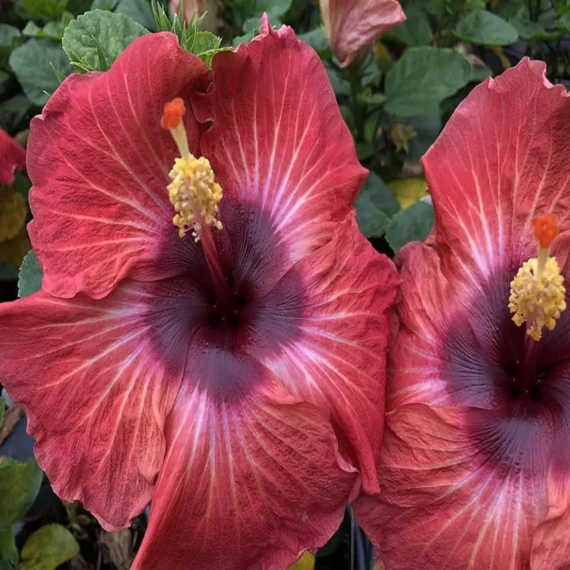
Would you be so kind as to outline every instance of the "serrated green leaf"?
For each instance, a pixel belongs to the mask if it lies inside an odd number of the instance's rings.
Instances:
[[[75,557],[79,552],[79,544],[70,532],[64,526],[57,524],[49,524],[42,527],[31,535],[23,546],[21,553],[21,561],[16,570],[54,570],[59,566]]]
[[[41,290],[43,271],[36,256],[34,251],[30,250],[25,256],[19,271],[18,286],[18,296],[22,298],[26,297],[36,292]]]
[[[459,21],[456,27],[455,34],[459,39],[465,42],[481,45],[500,46],[510,45],[517,41],[518,37],[517,31],[511,24],[495,14],[484,10],[477,11],[468,13],[464,18]]]
[[[209,67],[211,67],[213,59],[215,55],[221,52],[228,51],[233,51],[234,48],[228,47],[221,48],[210,50],[198,54],[200,58]]]
[[[58,86],[59,82],[51,67],[53,65],[67,75],[72,71],[67,58],[61,47],[51,41],[38,39],[31,39],[23,45],[15,49],[10,56],[9,63],[25,93],[29,100],[36,105],[43,106]]]
[[[14,533],[11,526],[4,528],[0,528],[0,561],[7,561],[15,565],[19,559],[19,555],[15,540]]]
[[[34,459],[24,462],[20,462],[8,457],[1,457],[0,462],[0,528],[8,528],[23,518],[35,500],[41,484],[43,475]]]
[[[184,46],[189,52],[198,55],[210,51],[219,49],[221,42],[221,38],[210,32],[204,31],[199,31],[191,36],[188,40],[188,45]]]
[[[63,38],[63,48],[69,59],[77,67],[93,70],[107,70],[128,45],[137,38],[149,33],[147,29],[127,16],[102,10],[96,10],[80,16],[66,28]]]
[[[397,213],[392,219],[387,227],[385,236],[388,243],[394,252],[397,252],[406,244],[413,241],[423,241],[432,229],[434,217],[433,208],[431,204],[421,201],[414,204],[408,208]]]
[[[453,95],[468,83],[471,77],[472,70],[471,65],[461,53],[451,49],[430,47],[407,48],[404,54],[394,65],[386,76],[385,89],[387,100],[385,110],[390,113],[401,116],[412,116],[421,114],[436,106],[445,99]]]
[[[156,29],[150,0],[119,0],[119,1],[114,11],[118,14],[122,14],[129,17],[147,29],[153,31]]]
[[[399,206],[395,197],[388,187],[379,176],[371,171],[356,201],[357,220],[361,231],[367,237],[382,237],[389,222],[389,218],[399,211]]]

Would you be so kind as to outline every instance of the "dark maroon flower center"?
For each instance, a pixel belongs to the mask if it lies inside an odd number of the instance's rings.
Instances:
[[[498,273],[474,295],[465,309],[452,316],[446,338],[442,344],[444,368],[442,374],[446,381],[450,395],[457,404],[502,410],[506,412],[533,416],[543,407],[553,408],[560,396],[560,390],[570,378],[570,318],[567,313],[563,314],[554,331],[546,331],[541,341],[535,342],[526,335],[524,327],[517,327],[513,322],[508,307],[510,273],[506,271]]]
[[[266,361],[277,357],[284,346],[298,340],[301,335],[300,324],[306,302],[300,274],[291,261],[283,239],[278,236],[269,215],[254,205],[224,199],[220,206],[225,228],[214,235],[224,280],[224,298],[220,298],[221,288],[215,285],[200,243],[196,244],[189,235],[180,240],[174,227],[169,227],[163,254],[165,268],[174,262],[179,269],[177,277],[156,283],[155,294],[158,298],[169,297],[167,309],[149,311],[148,319],[157,354],[173,372],[186,369],[190,381],[199,383],[219,399],[235,399],[247,393],[265,374],[259,369]]]

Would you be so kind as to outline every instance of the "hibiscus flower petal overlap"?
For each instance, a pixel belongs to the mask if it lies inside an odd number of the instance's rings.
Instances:
[[[513,321],[509,306],[510,284],[522,262],[538,255],[533,232],[534,218],[554,214],[561,232],[550,247],[568,281],[567,246],[570,211],[568,163],[570,149],[562,133],[570,127],[570,99],[561,86],[552,86],[545,78],[545,64],[524,59],[517,67],[477,87],[458,108],[423,161],[436,215],[434,229],[424,244],[414,243],[405,247],[396,258],[403,280],[399,336],[389,357],[386,430],[379,468],[381,496],[360,498],[355,506],[356,517],[378,545],[378,557],[387,570],[421,567],[439,569],[542,570],[568,567],[570,552],[565,534],[568,522],[568,423],[570,419],[570,393],[568,352],[569,316],[564,312],[553,331],[544,331],[540,342],[529,338]]]
[[[307,550],[321,546],[339,525],[346,505],[363,486],[369,493],[379,490],[375,471],[382,429],[385,356],[400,281],[391,261],[375,252],[358,230],[352,205],[365,176],[317,55],[296,39],[289,27],[274,31],[264,17],[260,36],[234,52],[217,55],[210,73],[197,58],[181,49],[172,34],[154,34],[135,40],[106,73],[67,78],[31,128],[33,243],[45,271],[43,291],[28,299],[0,307],[0,378],[29,414],[39,462],[63,497],[82,500],[109,529],[124,526],[151,500],[149,531],[134,567],[143,569],[285,567]],[[223,229],[202,227],[199,241],[178,235],[167,190],[168,172],[178,155],[177,146],[160,124],[164,105],[180,97],[186,106],[184,121],[191,155],[180,145],[189,173],[201,155],[208,159],[224,193],[218,209]],[[32,345],[29,370],[22,371],[17,346]]]

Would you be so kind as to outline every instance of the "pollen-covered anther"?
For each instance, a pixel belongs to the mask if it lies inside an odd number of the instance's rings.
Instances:
[[[184,237],[190,229],[196,242],[200,240],[200,233],[204,225],[215,227],[219,230],[223,229],[222,223],[218,218],[219,212],[218,205],[223,195],[222,188],[215,180],[214,172],[208,159],[204,157],[196,158],[190,153],[183,118],[186,112],[183,99],[177,98],[165,105],[161,123],[162,127],[169,130],[180,152],[180,157],[175,159],[175,163],[169,174],[171,182],[168,186],[169,198],[176,212],[172,222],[178,227],[180,238]]]
[[[534,235],[538,243],[538,256],[523,263],[511,284],[508,308],[513,315],[512,319],[518,327],[526,323],[526,332],[532,338],[537,341],[542,338],[542,331],[545,326],[549,331],[554,329],[557,321],[566,308],[564,278],[561,273],[559,265],[555,257],[549,257],[549,247],[558,233],[555,216],[546,216],[534,220]]]
[[[186,159],[177,157],[175,164],[170,173],[171,182],[168,187],[169,197],[172,204],[177,212],[173,219],[174,225],[178,227],[180,237],[184,237],[191,228],[194,240],[199,241],[202,224],[215,227],[219,230],[223,229],[222,223],[218,218],[219,212],[218,205],[222,198],[223,194],[221,186],[215,182],[214,174],[209,161],[206,157],[196,158],[191,155]]]

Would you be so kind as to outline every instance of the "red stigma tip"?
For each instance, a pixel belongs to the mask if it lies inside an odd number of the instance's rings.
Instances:
[[[161,119],[161,126],[166,129],[175,129],[179,124],[186,111],[184,101],[180,98],[176,98],[164,105],[164,113]]]
[[[555,215],[550,214],[542,217],[537,217],[533,220],[534,230],[534,235],[540,245],[541,248],[545,249],[549,248],[558,233],[557,219]]]

